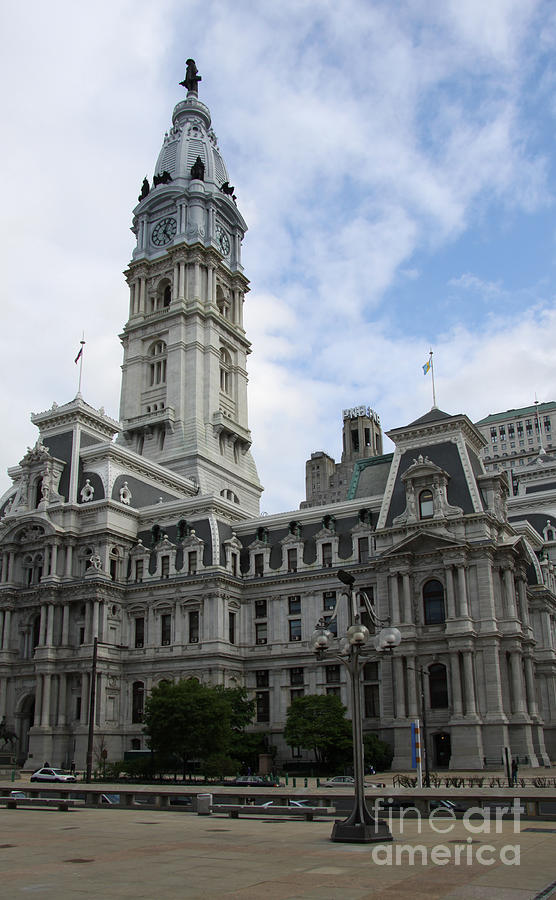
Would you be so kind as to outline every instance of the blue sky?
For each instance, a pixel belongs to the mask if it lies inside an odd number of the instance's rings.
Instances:
[[[2,68],[3,112],[2,173],[2,406],[8,426],[0,443],[0,488],[8,487],[7,467],[17,463],[37,435],[28,415],[72,398],[78,383],[74,358],[83,328],[87,341],[83,396],[118,418],[121,349],[117,337],[127,317],[128,297],[122,273],[132,252],[131,215],[143,177],[151,174],[175,103],[181,99],[185,58],[195,57],[201,75],[200,96],[210,106],[215,131],[249,229],[242,258],[251,283],[245,322],[254,349],[249,361],[250,416],[254,453],[265,490],[261,509],[270,512],[295,508],[304,496],[304,461],[315,448],[340,456],[341,409],[366,403],[378,411],[385,429],[405,424],[431,408],[430,378],[421,373],[430,346],[434,349],[438,405],[476,420],[497,410],[556,398],[555,218],[556,6],[533,0],[407,0],[332,0],[132,2],[100,0],[89,8],[62,0],[50,6],[33,0],[24,7],[4,7]]]

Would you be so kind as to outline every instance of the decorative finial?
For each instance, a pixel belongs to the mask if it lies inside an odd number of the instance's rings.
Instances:
[[[186,88],[188,92],[198,94],[198,82],[202,80],[201,76],[198,75],[198,71],[194,60],[189,58],[186,62],[186,70],[185,79],[179,84]]]

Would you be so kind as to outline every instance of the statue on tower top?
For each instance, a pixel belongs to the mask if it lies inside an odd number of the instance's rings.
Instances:
[[[186,62],[186,70],[185,79],[179,84],[187,88],[188,92],[198,93],[198,82],[202,80],[201,76],[198,75],[198,71],[194,60],[189,58]]]

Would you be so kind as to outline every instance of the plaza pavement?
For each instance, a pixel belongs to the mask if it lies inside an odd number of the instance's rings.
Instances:
[[[236,898],[243,900],[409,900],[523,900],[556,898],[556,821],[521,821],[520,833],[515,833],[512,820],[500,824],[501,833],[480,833],[470,834],[462,820],[438,823],[451,831],[437,835],[425,821],[420,835],[416,819],[392,822],[394,843],[381,845],[381,859],[405,845],[422,847],[410,866],[407,851],[399,864],[381,865],[372,859],[378,845],[340,844],[329,841],[332,820],[309,821],[268,818],[234,820],[221,816],[204,817],[191,813],[148,809],[82,808],[63,813],[53,809],[0,809],[0,899],[5,900],[28,896],[50,900],[80,900],[86,898],[153,900]],[[519,846],[519,865],[504,865],[500,858],[501,848]],[[435,865],[429,855],[434,845],[443,844],[450,857],[447,865]],[[482,866],[475,856],[486,844],[494,849],[482,852],[495,864]],[[455,847],[460,845],[460,865],[455,864]],[[515,860],[516,850],[501,852]],[[426,852],[427,864],[420,864]]]

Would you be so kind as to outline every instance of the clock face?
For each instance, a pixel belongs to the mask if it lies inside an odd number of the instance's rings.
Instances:
[[[167,244],[175,237],[177,229],[176,219],[168,217],[160,221],[153,229],[151,237],[152,243],[157,246],[161,246]]]
[[[230,240],[228,234],[219,224],[216,228],[217,241],[222,252],[226,257],[230,251]]]

